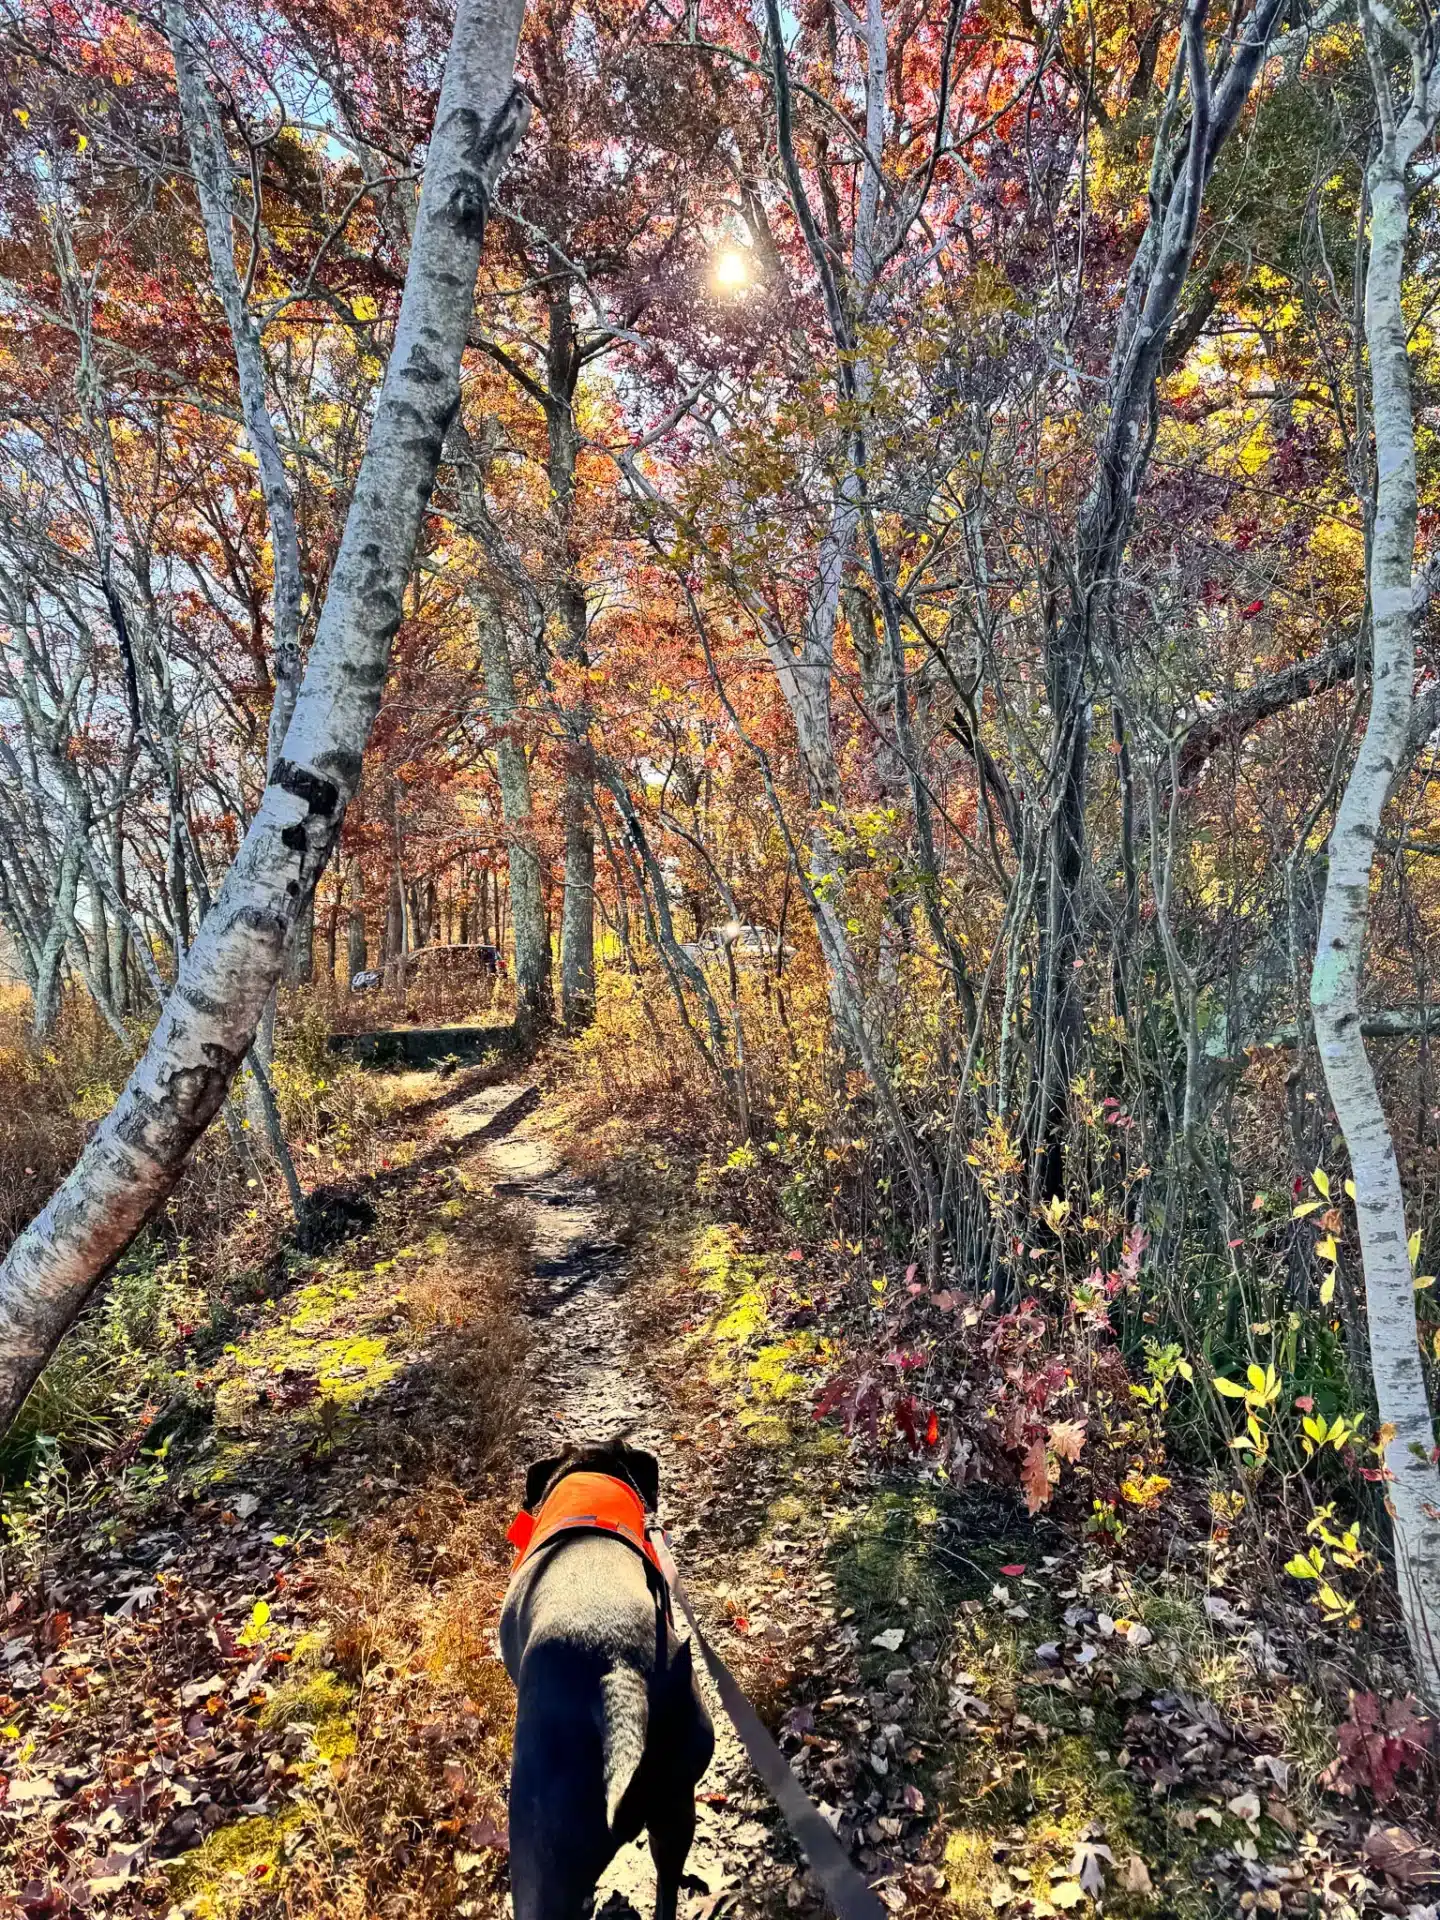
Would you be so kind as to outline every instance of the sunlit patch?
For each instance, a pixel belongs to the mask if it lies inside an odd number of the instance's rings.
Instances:
[[[721,249],[715,257],[712,270],[715,288],[723,294],[734,294],[742,291],[750,284],[751,266],[748,251],[731,245]]]

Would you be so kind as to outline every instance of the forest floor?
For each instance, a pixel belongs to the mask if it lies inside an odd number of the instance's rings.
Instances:
[[[838,1350],[796,1250],[758,1247],[693,1204],[677,1206],[663,1153],[578,1136],[566,1121],[562,1067],[528,1079],[514,1064],[399,1076],[387,1166],[340,1210],[352,1233],[320,1253],[271,1248],[223,1324],[195,1328],[175,1364],[176,1399],[97,1471],[11,1512],[0,1634],[0,1885],[33,1920],[91,1913],[247,1918],[504,1913],[504,1797],[512,1697],[495,1641],[510,1555],[504,1539],[528,1461],[567,1439],[624,1425],[657,1453],[677,1560],[723,1652],[891,1911],[943,1915],[1392,1914],[1434,1920],[1433,1780],[1423,1776],[1383,1815],[1320,1784],[1336,1735],[1315,1688],[1309,1615],[1255,1591],[1242,1556],[1184,1536],[1133,1568],[996,1488],[951,1489],[921,1467],[882,1476],[809,1407]],[[817,1912],[810,1882],[717,1709],[717,1756],[702,1785],[686,1920]],[[649,1855],[637,1846],[617,1859],[601,1888],[609,1920],[651,1912]],[[1404,1726],[1386,1732],[1397,1767],[1407,1763]]]

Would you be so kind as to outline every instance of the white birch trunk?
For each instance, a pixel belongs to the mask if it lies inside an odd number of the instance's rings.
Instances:
[[[233,344],[243,418],[257,469],[271,529],[273,593],[272,642],[274,693],[268,731],[267,774],[278,759],[299,692],[301,669],[300,634],[303,589],[297,529],[292,496],[266,396],[265,369],[259,330],[247,306],[234,259],[233,188],[230,158],[216,104],[204,78],[181,0],[166,0],[166,27],[175,63],[182,113],[211,264],[213,283],[224,310]]]
[[[1435,122],[1436,58],[1412,46],[1416,84],[1409,110],[1397,125],[1379,29],[1364,3],[1360,13],[1381,116],[1382,143],[1368,175],[1371,221],[1364,324],[1370,362],[1377,482],[1369,587],[1373,653],[1371,711],[1329,843],[1329,870],[1311,985],[1311,1006],[1325,1078],[1349,1154],[1355,1186],[1373,1380],[1380,1420],[1395,1431],[1385,1455],[1400,1599],[1422,1693],[1440,1705],[1440,1475],[1434,1462],[1434,1425],[1422,1369],[1402,1188],[1394,1146],[1363,1038],[1360,1001],[1376,841],[1385,804],[1410,755],[1414,670],[1412,575],[1417,518],[1416,457],[1402,283],[1408,231],[1408,165]]]
[[[190,1150],[220,1108],[280,973],[293,925],[336,841],[359,777],[446,431],[458,403],[459,368],[472,308],[486,213],[498,174],[524,131],[530,108],[512,78],[524,0],[460,0],[443,82],[396,337],[334,571],[284,747],[234,864],[183,965],[145,1054],[71,1175],[12,1247],[0,1271],[0,1424],[6,1426],[94,1285],[176,1184]]]

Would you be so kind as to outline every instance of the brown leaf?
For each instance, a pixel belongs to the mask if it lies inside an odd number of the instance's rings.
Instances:
[[[1027,1450],[1020,1471],[1020,1480],[1028,1512],[1035,1514],[1049,1501],[1052,1492],[1044,1439],[1037,1439]]]
[[[1153,1894],[1153,1884],[1147,1864],[1139,1854],[1132,1854],[1127,1862],[1121,1878],[1121,1884],[1125,1890],[1144,1896]]]
[[[1367,1864],[1398,1884],[1403,1884],[1440,1878],[1435,1851],[1418,1843],[1407,1830],[1397,1826],[1383,1827],[1375,1826],[1367,1834],[1362,1850]]]
[[[1048,1440],[1050,1449],[1059,1459],[1074,1462],[1078,1459],[1086,1440],[1086,1428],[1084,1420],[1060,1420],[1050,1425]]]

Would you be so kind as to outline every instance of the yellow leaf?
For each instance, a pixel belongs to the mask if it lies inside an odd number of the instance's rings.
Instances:
[[[1246,1394],[1246,1389],[1235,1382],[1223,1377],[1215,1377],[1212,1383],[1218,1392],[1227,1397],[1243,1399]]]
[[[81,134],[77,140],[77,151],[81,153],[85,152],[89,144],[87,135]]]
[[[1353,1179],[1347,1178],[1344,1183],[1344,1190],[1346,1194],[1353,1202],[1357,1197],[1355,1184]]]
[[[1336,1286],[1336,1272],[1332,1269],[1322,1282],[1319,1292],[1319,1296],[1322,1306],[1328,1306],[1333,1299]]]
[[[1435,1285],[1436,1276],[1432,1275],[1416,1276],[1413,1284],[1416,1292],[1425,1290]]]
[[[1325,1203],[1318,1201],[1309,1201],[1297,1205],[1292,1211],[1292,1218],[1299,1219],[1304,1218],[1318,1210]]]
[[[1408,1252],[1412,1269],[1418,1260],[1421,1240],[1421,1232],[1417,1229],[1408,1239]]]
[[[1333,1235],[1327,1235],[1316,1244],[1316,1254],[1319,1259],[1332,1263],[1338,1260],[1338,1247]]]
[[[1322,1168],[1316,1168],[1312,1175],[1312,1180],[1315,1187],[1327,1201],[1330,1197],[1330,1186],[1328,1176]]]
[[[28,126],[30,116],[28,110],[22,109],[15,109],[16,116],[23,128]]]

